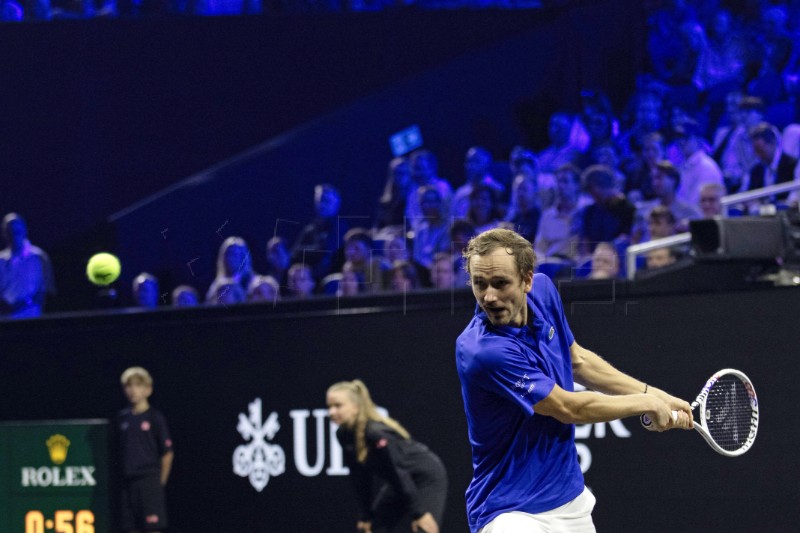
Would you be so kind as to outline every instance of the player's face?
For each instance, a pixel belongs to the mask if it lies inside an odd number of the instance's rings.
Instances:
[[[327,398],[328,412],[331,420],[338,425],[342,425],[350,427],[355,423],[358,413],[358,407],[351,397],[349,393],[343,390],[328,391]]]
[[[527,301],[526,294],[532,289],[532,272],[523,275],[521,280],[514,256],[503,248],[498,248],[483,256],[475,255],[470,258],[471,286],[476,299],[481,308],[485,311],[491,323],[496,326],[506,325],[521,327],[527,323]]]
[[[136,405],[146,400],[152,392],[152,388],[144,383],[136,379],[131,379],[124,385],[124,390],[126,397],[131,405]]]

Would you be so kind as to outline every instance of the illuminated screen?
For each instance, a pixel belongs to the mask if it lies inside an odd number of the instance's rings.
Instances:
[[[0,531],[11,533],[92,533],[109,531],[108,446],[108,423],[104,420],[71,420],[67,421],[0,423]]]

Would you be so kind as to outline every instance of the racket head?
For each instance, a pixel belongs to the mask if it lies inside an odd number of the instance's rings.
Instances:
[[[759,413],[757,396],[751,380],[741,371],[734,369],[722,369],[714,374],[706,383],[692,406],[698,412],[700,421],[694,427],[715,451],[725,456],[734,457],[744,454],[754,443],[758,427]]]

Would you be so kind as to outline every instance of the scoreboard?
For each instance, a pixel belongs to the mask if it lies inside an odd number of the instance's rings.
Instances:
[[[110,531],[108,421],[97,419],[0,423],[0,531],[11,533],[103,533]]]

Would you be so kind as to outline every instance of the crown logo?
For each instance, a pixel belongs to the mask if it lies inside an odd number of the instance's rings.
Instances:
[[[51,460],[54,464],[59,465],[65,462],[67,456],[67,452],[70,442],[64,435],[56,434],[49,438],[46,442]]]

